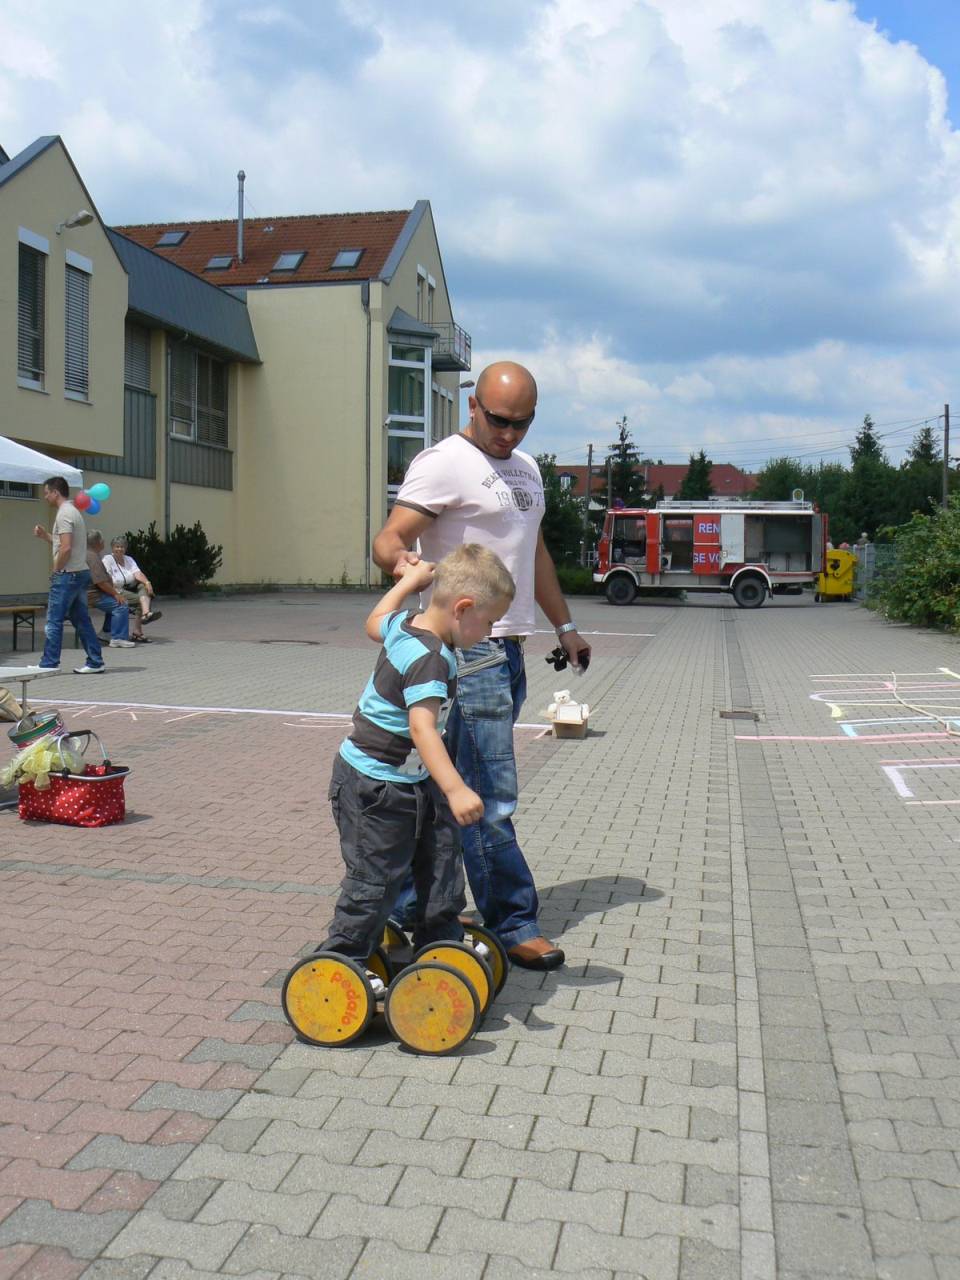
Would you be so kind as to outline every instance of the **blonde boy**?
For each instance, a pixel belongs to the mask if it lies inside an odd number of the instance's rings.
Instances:
[[[365,622],[367,635],[384,645],[353,717],[354,727],[335,760],[329,793],[346,870],[328,939],[322,946],[365,963],[376,946],[400,888],[411,870],[417,894],[414,945],[464,936],[457,917],[466,905],[458,828],[477,821],[484,813],[481,798],[463,783],[440,737],[456,688],[455,648],[467,649],[486,637],[512,601],[516,585],[500,558],[477,544],[464,544],[435,565],[425,562],[405,565],[400,579],[384,596]],[[431,599],[423,613],[402,609],[405,598],[432,585]]]

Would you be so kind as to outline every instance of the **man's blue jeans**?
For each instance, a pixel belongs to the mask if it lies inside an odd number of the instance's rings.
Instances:
[[[101,591],[96,602],[96,608],[104,612],[110,624],[111,640],[128,640],[129,616],[129,606],[125,603],[120,605],[115,598]]]
[[[60,662],[64,624],[69,620],[75,626],[83,644],[89,665],[98,667],[103,665],[102,650],[88,612],[86,600],[91,584],[91,575],[89,570],[51,574],[45,629],[45,644],[39,666],[48,668],[58,666]]]
[[[512,819],[517,805],[518,785],[512,728],[518,717],[527,691],[522,648],[515,640],[487,640],[457,655],[463,666],[500,650],[504,662],[462,678],[446,726],[447,749],[465,783],[482,797],[485,811],[482,821],[460,830],[464,863],[473,897],[485,923],[508,948],[540,935],[539,904],[533,877],[518,844]],[[413,888],[404,888],[393,913],[402,924],[412,918]]]

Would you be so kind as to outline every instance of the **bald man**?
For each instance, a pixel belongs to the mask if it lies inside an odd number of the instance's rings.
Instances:
[[[469,400],[469,423],[465,430],[418,454],[411,463],[389,519],[372,544],[374,559],[384,571],[397,577],[404,562],[425,558],[434,562],[464,542],[478,542],[499,554],[518,584],[514,603],[488,639],[461,654],[463,665],[487,658],[491,664],[459,680],[457,699],[447,722],[447,745],[465,782],[483,798],[484,819],[461,831],[465,867],[475,901],[486,925],[497,933],[515,964],[538,970],[554,969],[563,963],[565,954],[543,935],[538,921],[539,903],[533,878],[516,838],[513,822],[519,792],[512,732],[526,694],[523,642],[535,630],[535,602],[554,626],[571,663],[576,667],[591,650],[572,622],[540,530],[544,509],[543,485],[534,457],[518,449],[535,417],[537,385],[529,370],[513,362],[499,362],[484,369]],[[411,924],[412,894],[404,894],[397,909],[404,924]]]

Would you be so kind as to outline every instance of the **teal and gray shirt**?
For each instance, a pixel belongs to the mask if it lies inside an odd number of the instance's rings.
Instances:
[[[434,634],[410,626],[414,612],[399,611],[386,616],[381,625],[381,636],[384,643],[374,671],[363,692],[353,716],[353,730],[339,750],[342,758],[364,775],[406,785],[427,779],[428,772],[413,747],[409,727],[409,707],[424,701],[438,698],[442,704],[437,728],[442,733],[456,689],[456,661],[453,652]]]

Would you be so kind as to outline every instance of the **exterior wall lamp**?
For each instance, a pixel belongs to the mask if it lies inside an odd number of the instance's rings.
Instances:
[[[65,228],[70,229],[76,227],[88,225],[94,220],[94,215],[86,209],[82,209],[58,224],[56,228],[56,234],[60,235]]]

